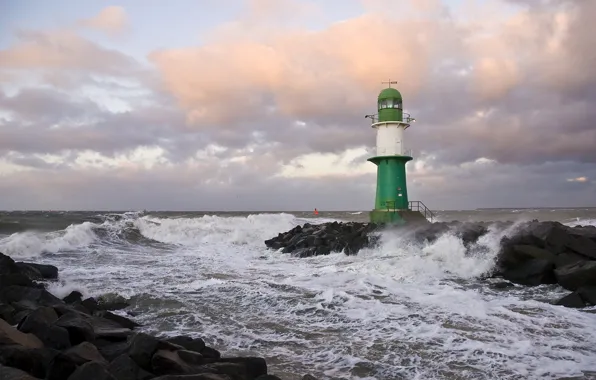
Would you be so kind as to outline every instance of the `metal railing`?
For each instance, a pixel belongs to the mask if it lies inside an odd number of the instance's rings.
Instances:
[[[432,222],[435,217],[435,214],[421,201],[409,201],[409,205],[408,206],[409,210],[421,212],[424,216]]]

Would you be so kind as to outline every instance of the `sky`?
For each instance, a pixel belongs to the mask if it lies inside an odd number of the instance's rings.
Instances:
[[[420,200],[433,210],[499,207],[596,207],[596,24],[596,1],[558,0],[225,0],[119,1],[25,0],[4,3],[0,19],[0,210],[173,210],[224,211],[371,210],[374,206],[377,167],[366,159],[374,156],[375,132],[364,115],[376,113],[376,97],[390,78],[403,95],[404,109],[417,119],[405,132],[405,145],[415,158],[407,164],[409,200]]]

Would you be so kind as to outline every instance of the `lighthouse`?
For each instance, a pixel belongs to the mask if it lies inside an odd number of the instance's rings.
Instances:
[[[374,223],[391,224],[400,224],[410,222],[426,222],[433,217],[432,212],[420,201],[409,201],[408,196],[406,176],[406,163],[412,160],[411,152],[404,143],[404,132],[410,127],[410,123],[416,121],[403,111],[403,101],[401,93],[390,85],[398,82],[387,81],[388,87],[383,89],[378,96],[377,106],[378,114],[365,116],[372,119],[372,127],[376,132],[376,155],[367,160],[377,165],[377,177],[375,207],[370,213],[370,221]]]

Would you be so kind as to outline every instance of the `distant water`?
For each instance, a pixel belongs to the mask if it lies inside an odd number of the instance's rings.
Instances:
[[[306,372],[325,379],[596,379],[596,314],[548,304],[568,292],[555,285],[495,291],[477,277],[492,267],[500,237],[511,232],[494,230],[480,240],[478,249],[467,255],[460,239],[446,234],[429,246],[418,246],[393,232],[382,235],[380,248],[362,251],[355,257],[337,253],[326,256],[300,259],[266,249],[263,241],[304,222],[318,223],[335,220],[367,221],[369,211],[321,212],[316,217],[309,212],[228,213],[162,212],[0,212],[0,250],[13,258],[57,265],[62,279],[50,287],[60,297],[75,289],[87,296],[119,294],[132,299],[132,309],[150,333],[198,335],[227,355],[246,354],[265,356],[272,372],[285,379],[298,379]],[[438,211],[436,221],[556,220],[569,225],[596,225],[596,209],[492,209],[468,211]]]

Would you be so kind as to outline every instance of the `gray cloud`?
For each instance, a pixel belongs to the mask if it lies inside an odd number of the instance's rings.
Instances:
[[[141,209],[237,209],[268,210],[370,208],[374,200],[374,174],[317,178],[276,178],[281,166],[304,154],[315,152],[341,153],[344,149],[375,145],[375,134],[364,114],[375,113],[379,76],[397,72],[406,109],[418,120],[406,132],[406,144],[414,150],[415,161],[409,165],[411,199],[422,199],[432,208],[514,207],[594,205],[596,190],[596,128],[592,125],[596,117],[596,63],[591,16],[596,14],[595,2],[505,0],[525,7],[526,12],[497,30],[495,37],[480,39],[474,30],[479,25],[461,26],[443,11],[443,19],[403,25],[386,19],[374,28],[367,28],[366,19],[348,21],[311,39],[310,34],[283,34],[269,46],[247,36],[248,45],[226,43],[231,55],[225,62],[208,51],[221,52],[214,37],[210,51],[198,47],[154,52],[150,57],[157,71],[148,71],[123,53],[105,48],[72,33],[22,32],[16,44],[0,53],[0,76],[14,82],[13,72],[41,72],[42,87],[27,87],[11,97],[0,91],[0,111],[8,111],[12,118],[0,121],[0,158],[34,170],[13,173],[0,180],[0,208]],[[161,146],[173,166],[159,166],[152,169],[73,169],[70,165],[80,151],[91,150],[111,157],[140,146]],[[80,95],[83,84],[128,104],[131,110],[114,114],[99,100]],[[381,36],[401,30],[405,46],[387,52]],[[192,165],[182,164],[212,143],[228,150],[197,158]],[[64,164],[50,164],[34,154],[69,152]],[[564,9],[569,26],[567,35],[559,32],[553,9]],[[492,164],[470,164],[481,156],[498,161]],[[238,72],[244,80],[229,82],[229,72]],[[353,165],[365,162],[367,155],[352,161]],[[226,158],[245,156],[230,164]],[[68,55],[59,46],[71,47]],[[567,181],[584,176],[586,181]],[[415,169],[422,162],[428,166]]]

